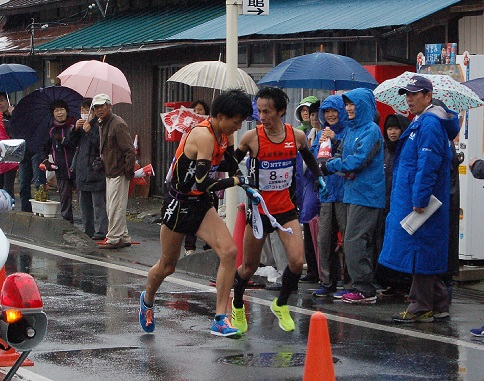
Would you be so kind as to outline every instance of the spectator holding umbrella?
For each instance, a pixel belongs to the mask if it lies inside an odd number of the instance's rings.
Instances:
[[[43,162],[47,170],[56,172],[56,176],[58,191],[60,196],[61,210],[62,217],[73,224],[72,196],[75,189],[75,174],[70,171],[75,152],[75,147],[68,138],[69,131],[74,127],[75,122],[74,118],[69,116],[69,107],[65,101],[61,100],[55,100],[51,106],[51,111],[54,118],[54,123],[49,132],[49,138],[43,149],[42,154],[44,159]],[[53,159],[53,163],[49,162],[48,155],[51,154]]]
[[[442,280],[442,275],[448,271],[450,180],[452,153],[451,142],[459,132],[459,126],[457,114],[441,107],[432,105],[433,86],[430,80],[421,76],[415,75],[399,91],[399,95],[405,95],[411,113],[416,116],[401,137],[395,157],[390,209],[386,222],[383,248],[379,258],[379,263],[394,270],[412,273],[412,283],[409,296],[410,304],[406,310],[393,316],[393,321],[401,323],[428,322],[449,316],[449,302],[448,291]],[[402,228],[400,221],[413,211],[417,214],[422,214],[428,208],[432,195],[441,201],[441,205],[412,235]]]

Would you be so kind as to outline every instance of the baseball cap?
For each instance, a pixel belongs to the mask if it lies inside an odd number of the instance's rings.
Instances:
[[[433,90],[433,86],[431,82],[431,81],[424,77],[418,75],[414,75],[409,81],[407,85],[399,89],[398,94],[401,95],[406,94],[404,93],[409,92],[413,93],[422,91],[426,90],[430,92],[434,91]]]
[[[102,105],[103,105],[106,103],[112,104],[111,103],[111,101],[108,95],[106,94],[97,94],[99,95],[95,95],[92,101],[92,102],[91,106]]]

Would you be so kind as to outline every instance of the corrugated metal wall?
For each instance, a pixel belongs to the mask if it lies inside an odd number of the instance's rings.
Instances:
[[[464,17],[459,20],[459,40],[458,49],[460,55],[465,51],[467,51],[471,54],[484,54],[484,14],[479,16],[472,16]]]

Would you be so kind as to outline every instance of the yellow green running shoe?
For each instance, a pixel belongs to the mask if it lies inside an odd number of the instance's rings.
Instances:
[[[279,306],[278,307],[277,302],[278,298],[275,298],[270,307],[275,316],[279,319],[279,325],[282,330],[289,332],[295,330],[295,324],[292,318],[291,318],[289,310],[287,305]]]
[[[235,308],[232,299],[232,315],[231,324],[236,328],[242,333],[243,333],[247,332],[248,328],[245,311],[245,305],[241,308]]]

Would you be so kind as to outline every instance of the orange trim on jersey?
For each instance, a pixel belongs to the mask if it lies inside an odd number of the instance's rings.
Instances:
[[[208,128],[213,137],[214,145],[211,160],[211,168],[210,172],[212,172],[213,168],[218,167],[224,156],[224,154],[228,146],[228,140],[227,135],[221,134],[220,142],[218,141],[210,121],[212,119],[208,119],[201,122],[193,128]],[[184,150],[187,139],[193,129],[188,132],[188,133],[182,140],[179,145],[176,151],[174,160],[172,164],[173,176],[177,176],[177,182],[180,183],[180,175],[185,175],[184,173],[182,174],[177,170],[178,162],[181,156],[184,155]],[[190,195],[200,195],[206,193],[194,189],[186,194]],[[192,162],[196,162],[196,160],[191,160]]]

